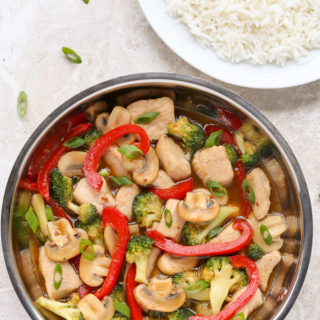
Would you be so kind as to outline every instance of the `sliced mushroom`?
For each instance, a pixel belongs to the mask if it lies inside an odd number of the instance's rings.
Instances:
[[[209,243],[220,243],[231,242],[237,240],[241,235],[241,233],[237,230],[233,228],[233,224],[230,224],[222,230],[218,235],[209,241]]]
[[[191,174],[191,166],[185,154],[180,146],[174,142],[174,140],[170,138],[166,135],[162,135],[159,140],[156,147],[156,152],[163,167],[167,174],[174,180],[179,181],[188,178]]]
[[[147,278],[149,278],[151,276],[152,272],[153,271],[157,260],[161,252],[161,250],[154,246],[151,251],[147,258]]]
[[[107,108],[107,103],[104,101],[97,101],[91,105],[86,109],[86,113],[88,114],[91,120],[92,120],[100,113],[106,110]]]
[[[127,216],[128,220],[131,221],[133,217],[133,210],[132,206],[134,198],[140,193],[140,189],[136,184],[132,184],[130,185],[126,185],[121,187],[118,191],[115,198],[116,204],[116,208],[120,210],[123,214]]]
[[[129,174],[128,170],[125,168],[123,163],[124,159],[123,155],[118,151],[118,147],[114,145],[110,147],[109,147],[103,155],[102,158],[103,160],[106,164],[111,170],[113,175],[116,176],[128,176]]]
[[[105,112],[100,114],[96,117],[95,124],[95,126],[102,131],[103,135],[104,134],[109,130],[107,128],[109,116],[110,116],[109,113]]]
[[[103,282],[108,273],[110,264],[112,259],[106,257],[104,253],[104,249],[98,245],[93,245],[95,256],[93,261],[86,259],[84,255],[81,255],[79,266],[79,274],[82,281],[87,285],[94,287],[100,286]],[[90,246],[85,249],[86,254],[90,255],[91,251]]]
[[[78,307],[82,314],[85,320],[111,320],[115,312],[114,304],[113,300],[110,296],[106,296],[100,301],[96,296],[92,294],[88,294],[83,298],[79,301]]]
[[[70,177],[75,176],[83,176],[83,167],[85,159],[87,153],[82,151],[72,151],[63,155],[59,160],[57,165],[60,172],[66,176]]]
[[[283,243],[283,239],[280,238],[281,234],[287,230],[287,226],[285,220],[283,216],[279,214],[268,215],[265,219],[258,221],[251,213],[248,220],[252,223],[253,231],[253,241],[259,245],[263,250],[263,251],[268,253],[274,251],[278,250],[282,247]],[[272,237],[272,241],[271,245],[266,244],[262,237],[260,231],[260,227],[263,223],[268,229]]]
[[[195,190],[187,193],[184,201],[180,201],[179,206],[179,213],[180,217],[186,221],[195,222],[202,222],[209,221],[213,219],[218,215],[219,211],[219,204],[214,200],[209,191],[204,189]]]
[[[189,270],[197,266],[199,259],[196,257],[188,257],[172,255],[167,253],[164,253],[160,258],[157,265],[161,272],[168,275],[172,275],[183,271]]]
[[[149,310],[164,312],[171,312],[176,310],[184,304],[186,299],[186,295],[184,289],[178,286],[173,285],[171,277],[168,278],[162,276],[151,279],[148,285],[142,284],[138,285],[134,290],[134,294],[135,298],[142,308]]]
[[[154,182],[153,181],[153,186],[159,188],[168,188],[173,186],[174,184],[173,180],[170,177],[164,170],[159,170],[158,176]]]
[[[117,232],[109,225],[106,225],[105,229],[104,230],[104,238],[105,244],[107,248],[110,255],[111,256],[113,255],[116,245],[118,238]]]
[[[51,241],[47,241],[45,244],[46,253],[49,258],[54,261],[65,261],[70,259],[80,254],[79,246],[81,239],[89,239],[86,231],[80,228],[73,228],[67,219],[63,218],[52,222],[48,222],[49,236]]]

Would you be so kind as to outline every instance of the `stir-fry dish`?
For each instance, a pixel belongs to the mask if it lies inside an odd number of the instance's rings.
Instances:
[[[209,320],[245,319],[263,304],[271,284],[273,271],[283,257],[279,251],[283,244],[282,234],[287,230],[286,220],[280,213],[273,188],[277,188],[277,196],[285,201],[288,196],[285,174],[273,154],[273,145],[267,136],[249,120],[244,121],[235,115],[221,108],[217,108],[217,121],[208,118],[202,119],[178,112],[171,98],[163,97],[154,99],[136,101],[125,107],[115,106],[109,113],[105,101],[99,101],[61,123],[43,143],[31,160],[25,179],[20,181],[21,190],[13,218],[14,231],[20,247],[28,246],[33,248],[32,260],[28,267],[33,268],[42,287],[41,296],[34,302],[47,319],[86,320],[132,319]],[[270,171],[275,178],[271,185]]]

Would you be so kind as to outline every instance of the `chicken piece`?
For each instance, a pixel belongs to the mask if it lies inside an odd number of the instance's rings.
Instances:
[[[213,147],[202,149],[196,152],[192,161],[192,165],[195,172],[203,182],[205,184],[209,180],[214,181],[219,183],[223,186],[227,186],[232,182],[234,175],[232,165],[228,157],[224,146],[213,146]]]
[[[126,185],[121,187],[118,191],[115,198],[116,204],[116,208],[121,211],[124,215],[126,215],[129,221],[131,221],[133,216],[133,211],[132,204],[135,197],[137,195],[140,193],[140,189],[136,184],[132,184],[130,185]]]
[[[259,272],[259,285],[262,290],[265,291],[267,287],[269,278],[274,268],[281,260],[281,255],[279,251],[274,251],[265,255],[260,259],[256,261],[256,264],[258,268]]]
[[[231,242],[237,240],[241,235],[241,233],[233,228],[233,224],[231,223],[225,228],[215,237],[208,242],[211,243],[218,243]]]
[[[79,288],[83,284],[79,276],[71,265],[68,261],[64,262],[58,262],[61,266],[62,270],[62,280],[60,288],[57,291],[54,287],[54,283],[53,280],[54,270],[57,263],[51,260],[47,257],[45,248],[43,245],[39,250],[39,268],[44,280],[46,290],[48,295],[50,299],[57,300],[65,297]],[[59,281],[60,276],[57,272],[56,281]]]
[[[124,168],[123,161],[124,158],[122,154],[118,151],[118,147],[113,145],[114,146],[109,147],[103,155],[102,158],[103,160],[106,164],[111,170],[113,175],[117,177],[120,176],[127,176],[129,175],[128,171]]]
[[[94,190],[88,182],[86,178],[82,178],[78,183],[75,188],[73,193],[73,197],[75,201],[81,204],[84,203],[90,203],[96,206],[98,212],[102,215],[103,208],[109,206],[115,206],[115,200],[105,180],[103,178],[103,184],[101,188],[100,192]]]
[[[173,186],[174,184],[173,180],[170,177],[164,170],[159,170],[159,172],[158,176],[154,182],[153,181],[153,186],[159,188],[169,188]]]
[[[159,224],[157,227],[157,231],[163,234],[163,235],[176,241],[179,241],[182,230],[184,226],[185,222],[180,216],[178,211],[179,201],[174,199],[169,199],[166,204]],[[172,223],[170,227],[167,226],[166,221],[168,222],[172,221]],[[171,212],[166,215],[165,214],[166,210],[167,209]]]
[[[251,186],[255,195],[255,202],[252,206],[253,212],[256,218],[259,220],[263,219],[267,214],[269,210],[270,206],[270,197],[271,189],[270,184],[268,178],[261,168],[255,168],[247,174],[247,179]]]
[[[161,250],[156,247],[153,247],[147,258],[147,276],[149,279],[155,266],[159,256],[161,252]]]
[[[166,172],[172,179],[177,181],[185,179],[191,175],[191,166],[185,154],[179,145],[174,142],[174,140],[165,135],[162,135],[159,140],[156,147],[156,152],[163,167]]]
[[[153,120],[149,123],[145,124],[137,124],[140,126],[146,131],[148,135],[150,140],[158,140],[161,135],[167,133],[167,128],[168,124],[175,121],[174,108],[174,103],[170,98],[166,97],[161,98],[145,100],[140,100],[133,103],[128,106],[127,109],[130,113],[131,117],[130,119],[130,123],[134,124],[134,120],[139,116],[145,113],[150,112],[159,112],[160,114]]]
[[[258,288],[256,292],[250,300],[241,310],[237,311],[237,315],[238,314],[242,312],[244,314],[244,318],[247,319],[248,315],[253,311],[259,307],[263,302],[263,298],[262,293],[259,288]],[[246,291],[248,287],[246,286],[235,292],[237,293],[235,293],[232,297],[230,304],[234,302],[240,295]]]

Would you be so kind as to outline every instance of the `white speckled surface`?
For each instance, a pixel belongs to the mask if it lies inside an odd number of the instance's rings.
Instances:
[[[196,76],[217,82],[189,66],[170,51],[154,33],[145,20],[135,0],[90,0],[90,5],[85,5],[81,0],[47,1],[2,0],[0,6],[0,86],[1,90],[0,127],[0,148],[1,152],[0,165],[0,188],[1,202],[7,178],[17,155],[25,142],[36,127],[46,116],[67,99],[84,89],[97,83],[118,76],[132,73],[158,71],[179,73]],[[319,299],[320,285],[319,265],[320,261],[320,219],[318,214],[320,210],[320,200],[316,197],[320,191],[320,173],[319,169],[320,147],[320,81],[294,88],[277,90],[255,90],[223,84],[251,102],[267,116],[287,140],[299,161],[306,178],[314,211],[314,249],[307,278],[297,301],[287,318],[288,320],[319,319],[320,309]],[[1,250],[0,255],[0,311],[1,319],[29,319],[15,294],[7,275]],[[20,120],[16,112],[16,101],[18,93],[24,88],[29,95],[29,108],[26,117]],[[80,66],[66,60],[61,52],[61,46],[67,46],[76,50],[84,60]]]

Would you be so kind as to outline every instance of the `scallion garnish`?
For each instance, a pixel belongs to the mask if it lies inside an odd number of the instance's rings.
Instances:
[[[192,294],[200,292],[209,287],[209,283],[203,280],[202,280],[195,282],[195,283],[188,286],[185,289],[187,293]]]
[[[164,211],[164,217],[165,223],[168,228],[171,228],[173,222],[172,215],[171,211],[167,208]]]
[[[48,221],[53,221],[55,220],[52,209],[50,208],[52,207],[45,206],[45,213]]]
[[[54,269],[53,278],[53,282],[55,290],[58,290],[60,287],[62,283],[63,277],[63,273],[62,268],[60,264],[56,264]],[[57,282],[56,278],[57,272],[60,276],[58,281]]]
[[[208,188],[211,193],[217,196],[222,196],[227,195],[227,191],[222,185],[217,182],[209,180],[205,182]]]
[[[73,50],[67,47],[62,47],[62,51],[70,61],[71,61],[78,64],[82,63],[82,60],[80,56]]]
[[[89,2],[89,0],[81,0],[86,4],[90,3]]]
[[[222,227],[218,226],[210,230],[209,235],[208,233],[208,238],[209,240],[213,238],[219,234],[222,229]]]
[[[79,147],[83,145],[85,143],[85,139],[78,137],[73,137],[71,138],[65,142],[64,143],[63,145],[67,147],[72,148],[74,149]]]
[[[232,318],[231,320],[246,320],[243,312],[239,313]]]
[[[110,175],[110,171],[109,173],[108,169],[104,168],[99,171],[99,175],[101,175],[103,177],[109,177]]]
[[[122,154],[127,158],[131,160],[134,159],[135,159],[142,155],[143,153],[139,148],[134,145],[125,145],[119,148],[118,147],[118,151]]]
[[[252,204],[256,203],[255,202],[255,195],[253,190],[250,184],[247,179],[244,179],[242,183],[242,189],[245,196],[248,201]]]
[[[34,234],[36,233],[39,226],[39,221],[32,207],[33,206],[30,206],[25,216],[25,218],[28,223]]]
[[[110,177],[110,180],[115,184],[119,186],[128,185],[130,185],[134,183],[128,178],[124,176],[120,176],[122,177]]]
[[[157,116],[161,114],[158,112],[147,112],[137,117],[134,121],[135,124],[144,124],[149,123],[157,117]]]
[[[90,261],[93,261],[95,257],[95,254],[92,242],[90,240],[86,239],[81,239],[79,245],[79,249],[81,253],[84,257],[86,259]],[[90,253],[87,253],[85,252],[86,248],[84,249],[83,247],[85,246],[90,248]]]
[[[267,226],[263,224],[261,224],[260,227],[260,233],[264,241],[267,245],[271,245],[273,240],[272,237],[272,236]]]
[[[130,313],[130,309],[126,303],[122,302],[118,301],[120,300],[115,299],[114,302],[114,306],[115,310],[124,315],[129,319],[131,315]]]
[[[215,132],[212,132],[206,141],[205,146],[207,148],[220,144],[220,140],[222,132],[222,130],[219,130]]]
[[[19,116],[22,117],[25,115],[28,105],[28,101],[26,92],[25,91],[21,91],[19,94],[17,101],[17,111]]]

